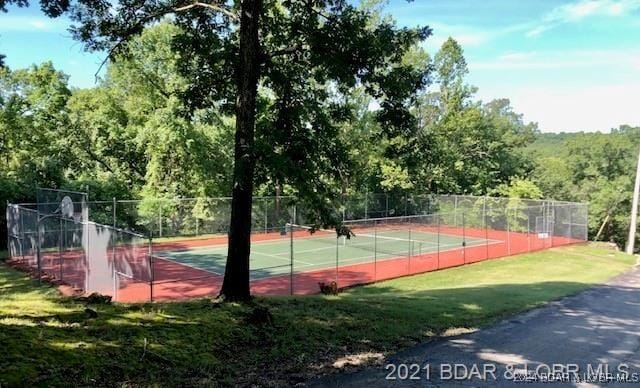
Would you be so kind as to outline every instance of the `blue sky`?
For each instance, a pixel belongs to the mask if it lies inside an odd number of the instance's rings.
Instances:
[[[538,122],[541,131],[606,131],[621,124],[640,125],[640,0],[416,0],[409,3],[404,0],[390,0],[386,10],[402,25],[430,25],[435,32],[425,45],[432,55],[449,35],[457,39],[464,49],[470,71],[468,81],[479,88],[477,97],[486,101],[496,98],[509,98],[516,111],[523,114],[525,120]],[[66,19],[47,19],[36,6],[29,9],[11,8],[7,14],[0,14],[0,52],[8,56],[6,61],[11,68],[20,68],[51,59],[56,67],[69,74],[71,85],[81,87],[94,86],[94,74],[103,58],[101,54],[83,52],[82,46],[71,39]]]

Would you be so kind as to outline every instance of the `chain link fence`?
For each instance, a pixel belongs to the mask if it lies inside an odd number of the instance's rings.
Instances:
[[[314,231],[313,227],[291,224],[287,231],[291,240],[290,259],[292,269],[289,288],[292,294],[303,294],[319,292],[319,285],[335,282],[338,287],[347,287],[478,262],[490,259],[537,251],[554,247],[587,241],[587,206],[583,204],[548,201],[534,201],[483,197],[441,196],[431,198],[430,206],[437,212],[430,214],[348,220],[343,223],[354,233],[353,237],[338,236],[335,231]]]
[[[225,197],[217,198],[188,198],[129,200],[94,201],[87,202],[91,219],[97,222],[126,230],[133,231],[149,236],[155,239],[162,238],[199,236],[227,234],[230,220],[231,198]],[[257,233],[269,233],[280,228],[287,222],[291,221],[293,209],[296,202],[294,197],[254,197],[252,215],[252,232]]]
[[[8,205],[7,210],[9,252],[12,263],[30,272],[39,279],[67,286],[71,292],[79,292],[85,294],[98,293],[111,296],[118,300],[139,301],[152,300],[152,278],[150,260],[150,242],[145,236],[89,221],[81,221],[55,216],[51,213],[41,213],[35,209],[19,205]],[[120,295],[120,290],[126,290],[124,295]]]
[[[352,236],[338,236],[337,231],[315,230],[313,217],[291,197],[255,197],[252,224],[251,286],[253,294],[270,295],[318,293],[321,284],[346,287],[472,263],[489,259],[540,250],[587,240],[588,213],[586,204],[541,200],[463,196],[363,194],[344,198],[338,211]],[[230,198],[88,201],[79,192],[74,199],[74,218],[57,217],[55,202],[61,194],[56,192],[55,199],[45,196],[40,204],[9,205],[7,209],[8,245],[12,262],[34,273],[37,277],[65,284],[81,293],[99,292],[125,302],[214,296],[218,294],[224,276],[230,208]]]

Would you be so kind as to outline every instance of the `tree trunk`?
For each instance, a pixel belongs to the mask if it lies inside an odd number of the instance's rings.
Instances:
[[[610,214],[608,212],[598,231],[595,237],[594,236],[594,241],[599,241],[600,237],[602,234],[610,218]]]
[[[259,20],[262,10],[262,0],[243,0],[241,5],[240,30],[240,49],[237,67],[236,80],[237,91],[236,106],[236,123],[233,186],[228,252],[224,279],[220,295],[227,300],[248,300],[250,296],[250,283],[249,268],[253,178],[255,162],[254,147],[254,134],[256,115],[256,99],[259,76],[260,56],[259,27]]]

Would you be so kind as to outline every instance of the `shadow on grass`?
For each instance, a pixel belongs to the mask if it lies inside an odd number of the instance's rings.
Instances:
[[[231,304],[215,307],[207,300],[185,302],[131,305],[93,306],[99,316],[93,320],[84,313],[85,306],[70,299],[59,297],[54,290],[26,279],[14,272],[0,269],[0,382],[3,386],[24,385],[118,385],[123,383],[173,385],[224,385],[238,383],[294,384],[315,374],[330,372],[337,357],[360,352],[392,352],[449,329],[479,327],[511,314],[540,305],[547,301],[583,290],[588,284],[568,282],[552,282],[465,287],[410,292],[380,285],[335,296],[257,298],[255,303],[268,307],[273,315],[273,325],[251,325],[246,322],[252,308],[247,305]],[[634,289],[615,288],[612,293],[638,292]]]
[[[484,364],[495,366],[495,379],[483,380],[477,376],[471,376],[464,384],[471,386],[487,386],[495,384],[515,384],[508,377],[515,367],[530,372],[549,373],[549,368],[554,365],[575,367],[580,372],[572,377],[585,378],[585,372],[596,371],[601,364],[613,376],[626,376],[636,383],[640,370],[640,288],[609,285],[598,285],[561,303],[521,316],[517,320],[507,319],[486,330],[445,339],[416,346],[394,355],[388,362],[396,365],[416,363],[423,365],[429,364],[433,370],[428,384],[449,386],[452,382],[447,379],[440,380],[439,369],[444,364],[466,367],[469,372],[474,365],[482,370]],[[478,293],[472,298],[461,295],[460,291],[446,290],[430,297],[440,298],[461,297],[456,308],[459,312],[467,309],[468,319],[474,321],[474,317],[482,320],[480,311],[502,312],[503,317],[514,313],[502,299],[493,299],[491,306],[486,303],[476,304],[472,301],[477,297],[492,298],[503,292],[512,292],[517,301],[523,301],[523,294],[531,295],[530,306],[541,303],[544,295],[550,296],[554,292],[574,293],[580,284],[556,282],[549,282],[513,287],[509,285],[494,287],[466,289]],[[389,369],[379,367],[358,374],[329,376],[312,381],[310,386],[382,386]],[[408,385],[409,381],[396,381],[396,385]],[[449,312],[440,310],[439,314],[448,316]],[[607,377],[600,373],[596,378]],[[431,293],[418,293],[425,296]]]

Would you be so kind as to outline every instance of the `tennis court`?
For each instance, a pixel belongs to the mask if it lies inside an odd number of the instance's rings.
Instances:
[[[478,249],[484,252],[491,246],[504,246],[505,242],[501,240],[445,233],[430,230],[428,226],[409,226],[403,228],[353,227],[353,237],[337,236],[335,231],[320,230],[310,234],[308,227],[299,226],[289,227],[280,233],[271,233],[254,238],[250,260],[252,292],[256,294],[303,294],[319,292],[318,283],[336,281],[340,287],[354,285],[447,267],[466,264],[465,253]],[[219,289],[224,274],[227,252],[227,246],[222,239],[212,239],[209,245],[200,240],[193,247],[188,243],[155,245],[153,249],[154,295],[159,298],[180,298],[215,294]]]
[[[373,235],[356,233],[352,238],[337,237],[335,232],[319,231],[312,234],[305,231],[298,231],[293,244],[287,234],[276,240],[259,241],[253,244],[250,259],[252,280],[256,280],[289,274],[292,266],[295,271],[306,272],[336,267],[336,256],[340,265],[349,265],[402,257],[421,257],[426,254],[449,249],[459,249],[463,247],[483,246],[487,243],[486,239],[408,230],[380,230]],[[218,245],[205,247],[164,251],[155,254],[153,258],[171,261],[215,275],[223,275],[227,253],[227,245]],[[501,243],[493,240],[489,243]]]
[[[434,202],[435,213],[394,216],[355,219],[347,209],[343,212],[340,230],[354,232],[351,237],[338,236],[335,230],[320,230],[310,233],[311,217],[295,205],[285,213],[290,215],[290,223],[271,215],[253,218],[262,221],[262,227],[252,227],[250,264],[251,292],[255,295],[295,295],[319,293],[319,283],[335,282],[341,288],[437,270],[584,241],[586,237],[586,206],[570,203],[542,202],[538,204],[512,204],[509,199],[464,197],[453,197],[453,207],[449,210],[450,198],[445,196]],[[123,302],[184,299],[218,295],[224,278],[228,239],[225,218],[190,222],[185,213],[176,214],[165,227],[158,238],[87,220],[86,193],[74,200],[73,217],[58,214],[68,193],[55,191],[62,199],[54,210],[48,208],[49,201],[37,204],[9,205],[7,214],[11,259],[14,264],[35,272],[36,276],[69,285],[73,293],[101,293]],[[372,212],[365,201],[365,216]]]

